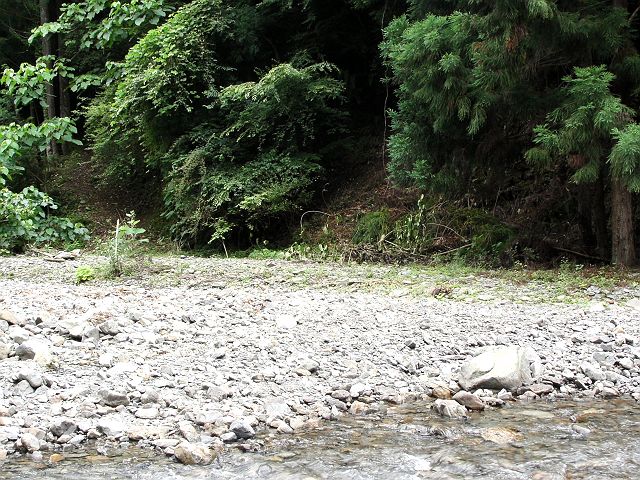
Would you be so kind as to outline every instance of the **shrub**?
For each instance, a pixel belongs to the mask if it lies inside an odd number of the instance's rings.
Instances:
[[[96,276],[96,272],[94,268],[90,266],[84,265],[80,265],[76,270],[75,275],[77,284],[84,283],[93,280]]]
[[[59,208],[48,195],[31,186],[16,194],[5,188],[0,190],[0,250],[9,251],[22,250],[27,244],[58,243],[81,243],[89,239],[88,231],[85,227],[66,218],[51,216],[50,212]]]

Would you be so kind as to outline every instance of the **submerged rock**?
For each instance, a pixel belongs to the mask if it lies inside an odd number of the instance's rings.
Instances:
[[[458,382],[465,390],[472,390],[480,388],[486,388],[499,390],[503,389],[514,391],[519,387],[530,384],[537,380],[542,375],[542,366],[540,358],[531,347],[505,346],[497,346],[487,349],[482,353],[465,361],[462,366]]]
[[[502,427],[493,427],[481,430],[481,436],[484,440],[489,441],[495,443],[499,445],[506,445],[514,443],[523,439],[522,434],[510,429]]]

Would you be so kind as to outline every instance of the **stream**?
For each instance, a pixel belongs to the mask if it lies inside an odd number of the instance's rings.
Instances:
[[[24,480],[31,479],[81,479],[85,480],[122,479],[154,480],[175,479],[183,480],[256,478],[261,479],[450,479],[457,478],[524,479],[640,479],[640,404],[627,400],[599,401],[572,401],[520,403],[473,415],[465,422],[441,418],[430,411],[428,404],[419,403],[387,408],[385,413],[378,416],[352,417],[329,423],[322,429],[291,436],[264,434],[260,437],[266,447],[260,452],[242,453],[232,448],[211,466],[184,466],[148,451],[131,449],[111,455],[83,454],[65,454],[66,458],[57,464],[39,463],[26,459],[10,459],[0,466],[0,479]]]

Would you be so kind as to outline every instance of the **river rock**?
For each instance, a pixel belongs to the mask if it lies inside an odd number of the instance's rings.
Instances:
[[[174,448],[174,452],[175,458],[181,463],[188,465],[206,465],[211,463],[215,459],[214,452],[204,444],[195,444],[187,442],[183,442]]]
[[[122,405],[124,406],[129,405],[130,401],[128,395],[124,393],[113,390],[105,390],[100,390],[99,395],[103,404],[112,407],[116,407]]]
[[[124,424],[119,419],[115,418],[102,417],[98,422],[97,428],[99,432],[108,437],[118,437],[122,436],[126,428]]]
[[[184,439],[191,443],[195,443],[199,442],[201,437],[200,435],[192,423],[188,421],[182,421],[178,425],[180,433]]]
[[[11,325],[23,326],[25,323],[25,319],[8,310],[0,310],[0,319],[5,321]]]
[[[135,415],[136,418],[145,419],[155,419],[159,414],[159,410],[157,406],[150,404],[148,404],[136,410]]]
[[[247,419],[239,419],[232,422],[229,428],[230,431],[233,432],[238,439],[246,439],[251,438],[255,436],[255,431]]]
[[[531,347],[505,346],[491,347],[480,354],[465,361],[461,368],[458,383],[467,391],[479,388],[486,388],[499,390],[503,388],[512,391],[523,385],[527,385],[532,383],[542,375],[542,366],[540,358]]]
[[[35,339],[29,339],[18,346],[15,353],[20,360],[33,360],[43,367],[47,367],[51,366],[55,363],[54,358],[50,351],[49,345],[42,341]]]
[[[471,410],[481,411],[485,409],[485,402],[478,396],[466,391],[462,390],[453,395],[453,399],[462,405]]]
[[[455,400],[449,400],[437,399],[431,406],[432,409],[442,416],[450,418],[467,418],[467,412],[466,408]]]
[[[33,434],[29,433],[25,433],[21,435],[19,441],[19,445],[23,448],[30,453],[40,450],[40,442]]]
[[[9,355],[11,350],[9,346],[6,344],[2,342],[0,342],[0,361],[7,359]]]
[[[596,381],[601,381],[606,379],[605,373],[597,366],[591,363],[587,362],[583,362],[580,366],[580,368],[585,375],[595,382]]]
[[[43,379],[41,375],[37,373],[30,370],[23,370],[18,373],[16,381],[20,381],[25,380],[28,382],[31,387],[35,389],[43,385]]]

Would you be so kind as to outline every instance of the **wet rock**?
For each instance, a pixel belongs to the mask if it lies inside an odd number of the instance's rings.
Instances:
[[[447,400],[437,399],[430,407],[437,413],[442,416],[450,418],[467,418],[467,409],[461,404],[454,400]]]
[[[175,447],[174,452],[175,458],[181,463],[188,465],[209,465],[215,458],[214,452],[208,447],[202,444],[195,444],[187,442],[183,442]]]
[[[519,387],[533,383],[542,373],[541,360],[534,350],[528,347],[506,346],[499,346],[490,348],[479,355],[467,360],[462,366],[458,383],[467,391],[478,388],[503,389],[514,391]]]
[[[454,395],[453,399],[462,405],[471,410],[481,411],[485,409],[485,402],[475,395],[467,391],[461,390]]]

